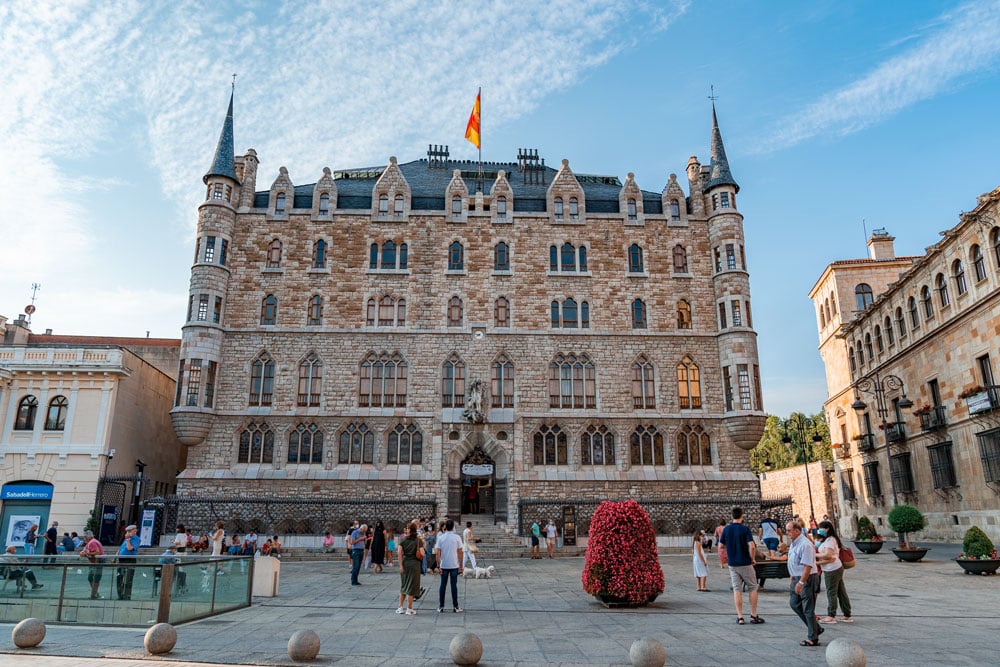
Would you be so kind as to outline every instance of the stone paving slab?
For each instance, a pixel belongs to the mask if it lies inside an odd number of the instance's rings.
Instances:
[[[415,617],[395,615],[398,573],[362,574],[363,586],[351,587],[346,562],[283,563],[280,598],[255,598],[253,607],[178,627],[178,645],[171,654],[154,659],[142,650],[142,629],[50,626],[44,644],[29,652],[15,650],[10,639],[10,624],[0,625],[0,663],[5,667],[127,666],[140,659],[145,664],[181,666],[197,663],[263,665],[291,665],[286,652],[287,638],[298,628],[313,628],[322,640],[321,656],[313,664],[409,666],[449,665],[448,644],[456,633],[467,630],[478,634],[484,643],[484,666],[628,665],[628,647],[639,637],[652,636],[665,644],[669,665],[704,665],[762,663],[785,665],[825,665],[825,648],[810,649],[797,646],[806,630],[787,606],[786,582],[771,580],[760,596],[759,614],[767,620],[763,626],[737,626],[726,573],[716,566],[710,569],[708,593],[696,593],[689,555],[661,556],[668,589],[654,604],[642,609],[607,609],[581,591],[582,558],[493,560],[498,574],[491,580],[459,580],[460,601],[467,611],[461,614],[451,613],[450,594],[445,613],[437,613],[437,577],[423,578],[429,592],[418,603]],[[961,549],[955,545],[936,545],[921,564],[898,563],[890,551],[871,556],[858,554],[858,566],[845,575],[857,622],[828,626],[823,641],[849,636],[865,648],[869,665],[1000,665],[995,639],[1000,631],[1000,577],[966,576],[951,559]],[[818,613],[825,613],[825,591],[818,600]]]

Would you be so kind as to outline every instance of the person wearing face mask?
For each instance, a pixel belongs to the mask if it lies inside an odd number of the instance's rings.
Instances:
[[[842,545],[831,522],[823,521],[818,524],[817,533],[817,553],[816,560],[821,570],[827,594],[827,616],[820,619],[820,623],[827,624],[833,624],[838,622],[836,617],[838,606],[838,602],[844,614],[839,622],[853,622],[850,599],[847,593],[843,578],[845,570],[839,556]]]

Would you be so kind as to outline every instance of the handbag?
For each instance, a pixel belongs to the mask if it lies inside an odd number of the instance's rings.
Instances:
[[[856,567],[856,560],[852,550],[847,547],[841,547],[838,555],[844,568],[849,569]]]
[[[473,543],[469,545],[468,550],[473,553],[477,553],[479,550],[477,545]]]

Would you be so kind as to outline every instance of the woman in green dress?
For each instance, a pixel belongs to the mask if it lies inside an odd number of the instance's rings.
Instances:
[[[398,541],[397,553],[401,576],[401,587],[399,597],[399,606],[396,611],[397,614],[415,615],[417,611],[413,610],[413,601],[420,589],[420,569],[423,556],[423,548],[417,533],[417,527],[414,522],[407,525],[405,538]],[[407,604],[404,609],[404,596]]]

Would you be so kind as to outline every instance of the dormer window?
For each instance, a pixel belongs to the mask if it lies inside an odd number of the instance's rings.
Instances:
[[[680,207],[678,199],[670,199],[670,208],[671,220],[676,221],[680,221]]]
[[[462,210],[462,201],[461,197],[456,195],[452,199],[452,213],[453,217],[457,218],[461,216]]]
[[[578,199],[575,197],[571,197],[569,201],[569,214],[571,220],[575,220],[579,219],[579,210]]]
[[[275,204],[275,215],[283,215],[286,210],[286,197],[285,193],[278,193],[276,197]]]
[[[330,196],[327,192],[320,195],[318,214],[321,215],[328,215],[330,211],[329,207],[330,203]]]
[[[502,195],[497,197],[496,202],[496,215],[497,219],[506,219],[507,215],[507,200],[505,196]]]
[[[384,218],[388,216],[388,195],[384,194],[379,196],[379,200],[378,217]]]
[[[554,218],[557,220],[562,220],[564,216],[564,210],[563,201],[562,197],[556,197],[554,200]]]
[[[402,194],[396,194],[394,201],[394,217],[402,217],[404,209],[404,198]]]
[[[637,210],[636,203],[635,199],[630,198],[627,202],[627,217],[628,221],[637,221]]]

